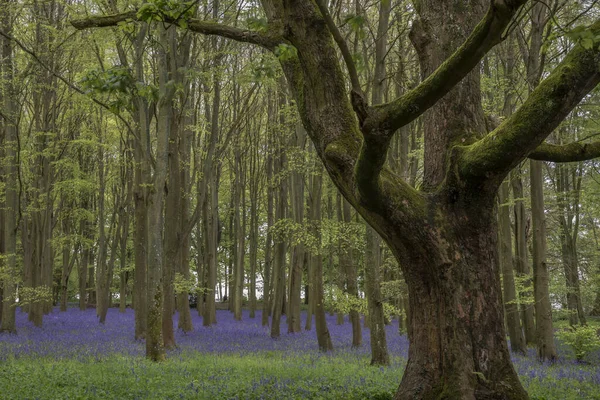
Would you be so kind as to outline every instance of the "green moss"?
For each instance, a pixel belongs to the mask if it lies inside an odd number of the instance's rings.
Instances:
[[[476,176],[483,177],[495,173],[499,175],[505,174],[528,155],[532,151],[551,133],[571,110],[590,89],[590,79],[598,80],[598,67],[594,52],[579,48],[575,48],[545,81],[544,80],[519,109],[496,129],[474,144],[465,147],[460,162],[460,176]]]

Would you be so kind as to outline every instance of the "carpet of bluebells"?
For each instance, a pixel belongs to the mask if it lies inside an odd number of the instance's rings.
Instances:
[[[390,367],[369,367],[370,349],[368,329],[363,329],[363,345],[357,349],[351,349],[351,324],[336,325],[335,317],[327,317],[335,352],[324,354],[318,351],[314,330],[293,334],[283,333],[277,341],[270,338],[268,328],[261,326],[260,311],[253,320],[245,310],[242,321],[235,321],[228,311],[217,311],[218,325],[211,327],[202,327],[201,318],[193,313],[194,331],[187,334],[176,332],[177,349],[169,352],[167,362],[156,364],[144,359],[144,342],[134,340],[134,312],[119,313],[117,309],[110,309],[105,325],[99,324],[93,309],[82,312],[75,308],[65,312],[55,311],[45,317],[43,328],[37,328],[28,322],[26,314],[17,311],[17,335],[0,335],[0,399],[312,399],[391,399],[400,381],[407,356],[408,344],[406,336],[399,334],[394,323],[386,328],[391,363]],[[552,365],[538,363],[533,349],[528,356],[513,356],[515,367],[532,399],[600,399],[600,354],[592,354],[585,363],[575,363],[569,349],[559,345],[560,361]],[[284,317],[280,331],[287,332]]]

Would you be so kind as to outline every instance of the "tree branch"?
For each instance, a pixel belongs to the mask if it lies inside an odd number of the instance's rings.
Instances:
[[[200,20],[195,18],[191,18],[187,21],[187,30],[208,35],[215,35],[242,42],[258,45],[272,51],[280,44],[285,41],[272,27],[265,32],[260,32],[233,27],[214,22]],[[79,30],[91,28],[98,28],[114,26],[122,22],[133,21],[138,21],[137,11],[129,11],[124,13],[102,16],[92,16],[85,18],[71,21],[71,25]],[[164,22],[178,25],[178,21],[174,18],[163,16]]]
[[[585,161],[600,157],[600,141],[589,143],[571,143],[564,145],[555,145],[547,143],[543,143],[527,156],[528,158],[536,160],[561,163],[568,162]]]
[[[490,173],[502,176],[515,166],[523,159],[536,150],[544,140],[585,96],[600,83],[600,50],[596,43],[593,49],[585,49],[580,45],[576,45],[559,65],[531,94],[522,106],[496,129],[469,147],[464,147],[459,166],[461,176],[485,176],[489,177]],[[590,28],[595,34],[600,33],[600,20]],[[550,145],[543,145],[541,150],[547,153]]]
[[[399,128],[409,123],[421,115],[445,95],[468,74],[493,47],[504,39],[503,35],[512,18],[527,0],[496,0],[491,2],[488,12],[475,28],[471,35],[455,53],[441,65],[426,79],[414,89],[389,103],[371,108],[369,115],[363,124],[363,131],[370,132],[378,131],[391,136]]]

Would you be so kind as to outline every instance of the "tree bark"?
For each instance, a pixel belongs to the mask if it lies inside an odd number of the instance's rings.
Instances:
[[[289,294],[288,292],[289,303],[287,319],[288,327],[288,333],[296,333],[301,331],[300,308],[301,300],[302,278],[305,256],[305,247],[302,242],[293,246],[290,269],[289,286]],[[304,177],[301,171],[293,171],[291,175],[291,200],[292,216],[295,223],[302,227],[304,223]],[[302,126],[297,126],[295,134],[294,143],[298,151],[303,151],[306,140],[306,134]]]
[[[1,283],[3,289],[2,294],[0,317],[0,332],[16,333],[16,319],[15,315],[16,305],[16,284],[18,275],[17,266],[17,218],[19,206],[17,173],[18,175],[18,129],[16,120],[18,112],[14,87],[13,48],[12,44],[7,38],[2,38],[1,42],[2,48],[2,63],[1,67],[2,75],[2,111],[10,120],[5,117],[2,126],[4,133],[4,140],[2,144],[4,149],[3,166],[0,171],[3,171],[5,189],[4,194],[2,221],[0,228],[3,232],[2,236],[3,246],[1,253],[5,258],[2,263],[4,271]],[[13,14],[8,7],[12,2],[5,0],[0,3],[3,15],[0,21],[0,25],[3,31],[10,34],[12,30],[12,22]]]
[[[134,233],[133,237],[135,269],[134,274],[135,335],[136,340],[145,339],[147,334],[148,318],[148,248],[149,228],[148,211],[149,192],[147,186],[151,183],[150,172],[150,162],[148,158],[149,150],[148,146],[150,137],[150,117],[147,104],[144,98],[137,96],[134,100],[134,111],[137,122],[137,137],[132,139],[134,147],[134,186],[133,190],[134,202]],[[134,42],[136,79],[143,82],[144,78],[143,58],[144,44],[148,26],[143,22]]]
[[[525,338],[521,329],[519,312],[516,300],[516,294],[513,269],[512,241],[510,217],[509,196],[509,187],[508,182],[504,181],[500,188],[499,195],[499,240],[500,248],[499,252],[503,286],[503,298],[511,347],[512,351],[526,354],[527,350]]]
[[[349,295],[355,298],[359,296],[358,290],[357,273],[353,258],[353,250],[346,242],[340,246],[340,263],[345,272],[346,284],[346,289]],[[355,309],[351,309],[349,315],[352,328],[352,347],[360,347],[362,343],[362,334],[359,311]],[[340,199],[342,204],[340,204],[338,212],[338,220],[346,225],[350,224],[352,220],[350,205],[346,200]]]
[[[535,343],[535,337],[534,306],[531,302],[532,294],[532,283],[529,277],[531,273],[529,262],[527,244],[527,237],[528,223],[524,203],[523,183],[520,171],[514,170],[511,174],[514,203],[515,235],[515,268],[519,277],[524,280],[522,289],[520,295],[521,299],[521,316],[526,343]]]
[[[549,275],[546,262],[546,235],[545,212],[543,192],[543,181],[542,162],[531,160],[530,167],[533,243],[533,278],[536,318],[536,340],[538,351],[538,356],[542,361],[547,360],[552,361],[557,358],[557,353],[554,340],[554,332],[552,320],[552,310],[549,293]]]
[[[287,247],[285,238],[280,236],[275,238],[273,277],[274,296],[273,297],[273,310],[271,326],[271,338],[277,338],[280,336],[280,324],[284,301],[284,295],[286,284],[286,255]],[[286,218],[287,212],[287,185],[286,178],[282,178],[278,184],[277,202],[275,214],[275,220],[280,221]],[[279,152],[274,175],[277,176],[285,169],[286,163],[285,149],[280,144]]]
[[[310,201],[310,220],[312,227],[312,235],[316,238],[317,251],[310,256],[312,277],[311,282],[313,286],[312,297],[315,319],[315,325],[319,350],[323,352],[332,351],[333,347],[329,331],[327,327],[326,316],[324,301],[323,274],[323,268],[321,248],[321,224],[322,214],[321,209],[322,199],[322,175],[317,173],[312,178]]]
[[[274,203],[273,199],[275,194],[273,178],[274,162],[272,152],[267,153],[266,166],[267,202],[266,214],[267,212],[267,230],[265,248],[265,261],[264,265],[262,321],[262,326],[266,326],[271,312],[272,293],[271,289],[273,285],[271,272],[273,268],[272,251],[273,248],[272,229],[274,222]],[[269,90],[267,100],[267,111],[268,125],[272,127],[271,123],[274,119],[274,110],[271,92]],[[270,129],[268,129],[268,145],[273,144],[273,135]]]

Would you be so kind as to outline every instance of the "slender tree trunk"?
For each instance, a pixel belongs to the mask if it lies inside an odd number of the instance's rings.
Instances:
[[[520,324],[520,319],[517,305],[513,269],[512,241],[509,205],[509,187],[508,182],[504,181],[500,188],[499,195],[499,238],[500,248],[499,252],[503,281],[503,297],[509,335],[512,351],[526,354],[527,350],[525,340]]]
[[[181,261],[180,244],[183,239],[184,231],[182,208],[182,197],[184,197],[184,189],[182,185],[180,169],[181,163],[179,148],[183,128],[175,117],[175,108],[171,104],[168,148],[168,179],[165,202],[165,217],[167,222],[164,228],[165,261],[162,267],[163,293],[162,327],[163,333],[163,342],[166,349],[171,349],[176,347],[173,323],[173,315],[175,311],[175,290],[174,286],[175,274],[181,270]],[[178,65],[179,60],[176,54],[180,44],[177,40],[177,34],[172,28],[168,33],[167,39],[169,44],[168,59],[169,59],[168,68],[170,79],[179,84],[183,84],[183,80],[178,71],[179,67],[184,69],[185,65]]]
[[[119,239],[120,255],[120,272],[119,310],[122,314],[126,311],[127,299],[127,281],[129,274],[127,270],[127,263],[129,256],[127,248],[129,233],[130,218],[128,210],[130,210],[132,206],[133,196],[133,185],[130,165],[129,167],[129,159],[124,168],[124,183],[126,190],[125,199],[125,203],[121,208],[120,212],[121,226],[121,235]],[[130,153],[128,150],[127,154],[130,158]]]
[[[234,242],[235,249],[234,272],[234,289],[235,294],[233,304],[234,319],[240,321],[242,318],[242,311],[244,279],[245,238],[244,226],[241,215],[241,208],[245,206],[242,201],[244,196],[243,193],[245,190],[242,177],[243,173],[241,149],[239,149],[239,142],[234,157],[235,170],[234,168],[235,177],[232,183],[234,187],[232,191],[234,197],[233,202],[233,225],[232,238]]]
[[[149,222],[150,231],[149,236],[148,293],[148,320],[146,340],[146,357],[153,361],[161,361],[165,359],[165,353],[162,328],[163,296],[162,269],[164,264],[163,242],[162,237],[164,223],[163,214],[163,208],[164,190],[166,182],[168,166],[168,145],[170,134],[172,111],[171,103],[175,90],[174,85],[169,85],[169,59],[167,51],[169,47],[169,29],[174,30],[174,26],[168,28],[160,26],[159,31],[159,37],[162,49],[158,52],[159,76],[159,90],[156,155],[153,182],[153,191],[150,197]]]
[[[379,238],[376,232],[369,226],[367,228],[365,261],[366,259],[365,276],[365,289],[368,305],[368,314],[371,342],[371,365],[389,365],[389,356],[387,350],[387,344],[385,330],[385,322],[383,310],[383,301],[380,286],[380,281]]]
[[[522,178],[520,171],[515,170],[512,174],[512,185],[514,201],[515,233],[515,265],[518,276],[524,279],[522,290],[520,294],[521,302],[521,315],[526,343],[535,343],[535,339],[534,304],[532,304],[532,281],[527,278],[531,273],[528,256],[527,241],[528,222],[525,210]]]
[[[327,327],[324,303],[323,270],[321,247],[321,224],[322,214],[321,210],[322,184],[322,174],[315,174],[312,178],[311,192],[310,197],[310,220],[312,227],[312,233],[316,239],[317,251],[311,255],[310,261],[311,263],[313,292],[312,292],[316,331],[319,350],[325,352],[333,350],[330,334]]]
[[[12,44],[7,38],[1,38],[2,50],[2,62],[1,66],[2,74],[2,106],[4,114],[11,119],[3,118],[4,140],[2,144],[5,152],[3,162],[4,168],[0,167],[5,179],[4,199],[2,219],[0,223],[0,228],[3,244],[0,254],[5,257],[1,282],[2,288],[2,297],[0,307],[0,332],[16,333],[15,315],[16,305],[16,283],[18,275],[17,268],[17,238],[18,190],[17,182],[18,166],[18,150],[17,143],[18,139],[16,94],[13,87],[13,72]],[[7,8],[12,2],[5,0],[0,3],[0,9],[3,15],[0,21],[0,25],[3,31],[10,34],[12,30],[12,12]]]
[[[90,255],[89,245],[84,245],[82,251],[81,260],[79,264],[78,275],[79,273],[79,309],[84,312],[87,308],[87,304],[86,302],[88,293],[87,292],[87,276],[89,260],[89,253]],[[89,228],[86,221],[81,221],[80,225],[82,234],[86,239],[87,237]]]
[[[280,321],[283,308],[286,279],[286,242],[284,237],[275,237],[275,245],[273,275],[274,296],[273,297],[273,311],[271,327],[271,338],[277,338],[280,336]],[[280,221],[286,218],[287,210],[287,184],[286,179],[280,179],[277,197],[277,204],[275,214],[275,220]],[[280,147],[275,174],[276,176],[284,170],[286,163],[285,151],[281,145]]]
[[[134,150],[134,186],[133,190],[134,198],[134,260],[135,264],[134,277],[135,330],[135,340],[146,339],[148,322],[148,240],[149,236],[148,205],[149,196],[147,187],[150,183],[150,162],[148,158],[150,133],[149,128],[150,118],[146,101],[140,96],[135,98],[135,109],[137,120],[137,138],[133,138]],[[136,61],[135,66],[137,79],[142,82],[144,78],[143,59],[143,47],[148,25],[142,23],[135,42],[135,51]]]
[[[543,181],[542,162],[531,160],[530,165],[531,195],[532,213],[533,245],[533,279],[537,330],[536,331],[538,352],[538,356],[542,361],[547,360],[554,361],[557,357],[557,353],[554,341],[552,317],[552,309],[549,294],[549,275],[546,260],[546,236],[545,211],[543,193]]]
[[[189,166],[191,162],[191,139],[192,135],[191,128],[195,120],[187,115],[191,107],[187,107],[183,109],[185,114],[183,118],[184,123],[182,136],[179,143],[180,163],[178,170],[180,177],[181,186],[183,191],[181,201],[182,227],[188,227],[192,222],[189,215],[190,201],[189,189],[190,177]],[[177,309],[179,313],[178,328],[185,332],[191,332],[193,329],[190,306],[188,297],[189,293],[186,291],[177,294]],[[190,279],[190,253],[191,241],[190,234],[186,234],[184,238],[180,241],[178,253],[179,257],[179,272],[186,281]]]
[[[365,289],[368,305],[368,318],[371,340],[371,365],[389,365],[389,360],[385,330],[385,321],[383,309],[383,300],[381,294],[380,261],[380,238],[373,228],[367,225],[365,260]],[[391,2],[382,2],[379,11],[378,35],[376,43],[374,82],[372,97],[373,104],[378,104],[382,102],[385,89],[385,55],[387,51],[387,32],[391,7]]]
[[[359,293],[358,292],[357,273],[353,258],[352,249],[348,244],[341,240],[340,251],[340,263],[345,272],[347,293],[354,298],[358,298]],[[349,315],[352,328],[352,347],[360,347],[362,342],[362,335],[359,312],[355,309],[351,309]],[[350,205],[346,200],[340,198],[340,203],[338,211],[338,220],[348,226],[352,221]]]
[[[104,323],[108,306],[109,294],[108,295],[109,288],[107,285],[108,280],[106,256],[107,256],[107,238],[105,224],[105,195],[106,191],[104,142],[103,139],[102,125],[99,123],[99,142],[97,159],[98,161],[98,178],[99,186],[98,209],[98,229],[99,233],[98,242],[98,246],[96,286],[96,313],[99,318],[100,323]],[[115,216],[113,214],[113,220],[111,223],[111,229],[112,229]]]
[[[580,213],[579,210],[579,201],[581,186],[581,176],[580,169],[564,165],[557,165],[555,169],[556,173],[557,189],[557,201],[560,211],[559,215],[561,246],[561,253],[566,281],[567,295],[567,307],[569,314],[569,320],[571,325],[586,324],[581,302],[581,294],[579,278],[579,272],[577,252],[577,239],[579,228]]]
[[[274,162],[272,152],[267,153],[266,168],[267,196],[267,230],[265,248],[265,258],[264,269],[262,321],[262,327],[267,325],[271,310],[273,280],[271,279],[272,275],[273,263],[272,257],[273,241],[272,228],[274,224],[274,204],[273,200],[275,194],[273,178]],[[271,122],[274,122],[275,115],[272,98],[272,92],[268,91],[267,103],[268,126],[272,126]],[[273,134],[269,128],[267,146],[273,149]]]
[[[302,278],[305,256],[304,244],[300,243],[293,246],[289,281],[290,279],[288,296],[289,304],[287,319],[288,327],[288,333],[296,333],[301,331],[300,307],[301,303]],[[293,171],[291,177],[291,204],[294,221],[301,227],[304,223],[304,177],[302,172],[298,171]],[[304,128],[298,124],[296,128],[294,141],[297,148],[300,151],[304,150],[306,139],[306,134]]]
[[[206,287],[203,296],[205,300],[203,311],[203,326],[209,326],[217,323],[216,314],[215,294],[217,276],[218,256],[217,252],[219,225],[218,202],[219,169],[215,159],[216,148],[218,141],[220,126],[219,118],[221,97],[221,85],[216,74],[213,81],[213,97],[210,109],[210,136],[205,160],[203,166],[203,178],[207,187],[204,194],[203,221],[205,229],[203,233],[204,238]],[[220,58],[216,57],[215,63],[220,66]]]
[[[250,205],[250,220],[249,243],[250,279],[249,292],[249,298],[250,318],[255,318],[257,303],[256,285],[257,281],[257,267],[259,231],[259,223],[258,219],[259,209],[259,197],[261,194],[260,185],[259,156],[259,149],[260,145],[259,138],[259,130],[255,127],[252,143],[250,159],[249,183]],[[264,298],[264,288],[263,290],[263,300]]]

